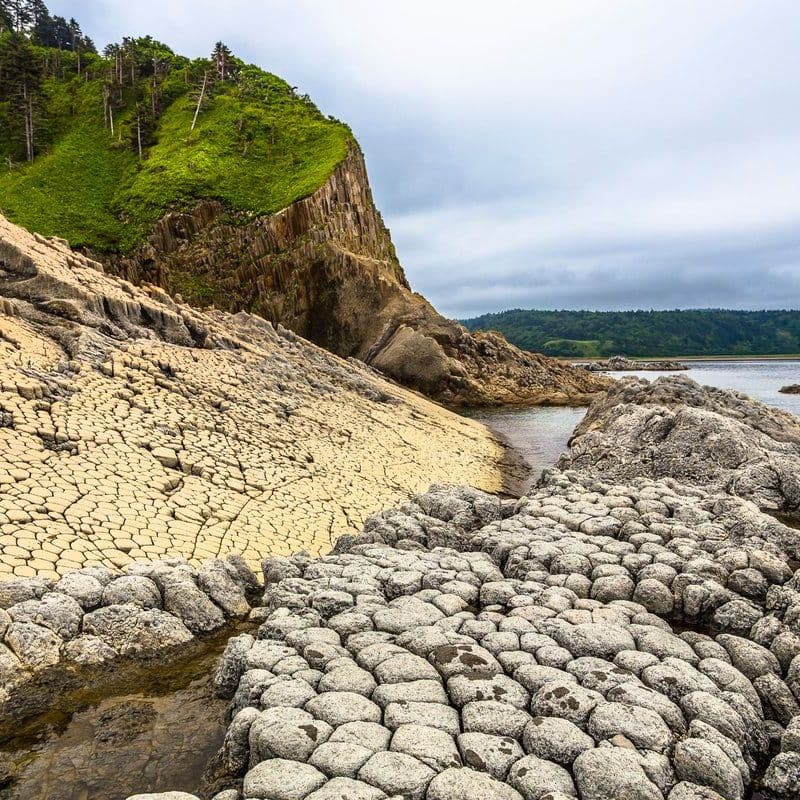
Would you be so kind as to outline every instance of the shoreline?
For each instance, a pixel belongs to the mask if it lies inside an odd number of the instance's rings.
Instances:
[[[772,355],[752,355],[742,356],[724,355],[702,356],[632,356],[627,357],[632,361],[648,361],[652,362],[675,361],[693,361],[697,362],[710,361],[730,361],[741,362],[770,360],[775,361],[800,361],[800,354],[776,354]],[[578,359],[557,356],[558,361],[578,365],[586,363],[594,363],[606,360],[611,357],[602,356],[596,357],[585,357]]]

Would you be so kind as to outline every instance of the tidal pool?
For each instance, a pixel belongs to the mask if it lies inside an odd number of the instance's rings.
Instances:
[[[0,799],[5,800],[120,800],[137,793],[173,790],[203,794],[203,773],[222,743],[225,731],[224,714],[228,702],[214,696],[212,681],[217,659],[233,630],[205,644],[204,649],[167,666],[135,668],[125,679],[130,690],[93,700],[69,711],[56,708],[22,723],[14,735],[0,742]],[[57,703],[62,709],[70,705],[68,700]]]

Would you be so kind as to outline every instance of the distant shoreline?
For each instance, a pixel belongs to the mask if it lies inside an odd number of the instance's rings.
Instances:
[[[735,361],[739,362],[773,360],[778,361],[795,361],[800,360],[800,354],[774,354],[770,355],[749,355],[745,356],[723,355],[713,355],[705,356],[701,355],[685,356],[630,356],[630,361],[648,361],[652,362],[671,361]],[[608,360],[607,356],[573,358],[558,356],[558,360],[567,363],[575,364],[590,363]]]

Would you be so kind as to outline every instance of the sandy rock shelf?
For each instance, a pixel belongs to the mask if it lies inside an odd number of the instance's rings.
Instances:
[[[484,429],[392,384],[356,362],[342,360],[257,317],[198,311],[175,303],[158,288],[142,289],[102,273],[102,266],[69,251],[63,244],[31,235],[0,217],[0,577],[40,576],[53,579],[84,566],[119,569],[138,560],[180,556],[197,565],[210,558],[239,552],[254,566],[267,553],[326,552],[338,535],[357,530],[368,515],[442,480],[475,485],[491,491],[500,490],[502,449]]]

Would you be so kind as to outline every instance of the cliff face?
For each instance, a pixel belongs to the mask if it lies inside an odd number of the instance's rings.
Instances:
[[[169,213],[160,220],[146,244],[130,257],[106,259],[112,268],[133,282],[153,282],[200,305],[212,304],[229,311],[248,310],[282,325],[340,355],[358,357],[401,382],[452,406],[506,403],[581,402],[607,385],[607,380],[543,357],[521,352],[497,334],[471,334],[457,323],[443,318],[423,297],[412,292],[397,258],[390,235],[373,201],[363,157],[355,143],[344,160],[317,191],[276,214],[254,218],[231,212],[218,202],[201,202],[190,213]]]

